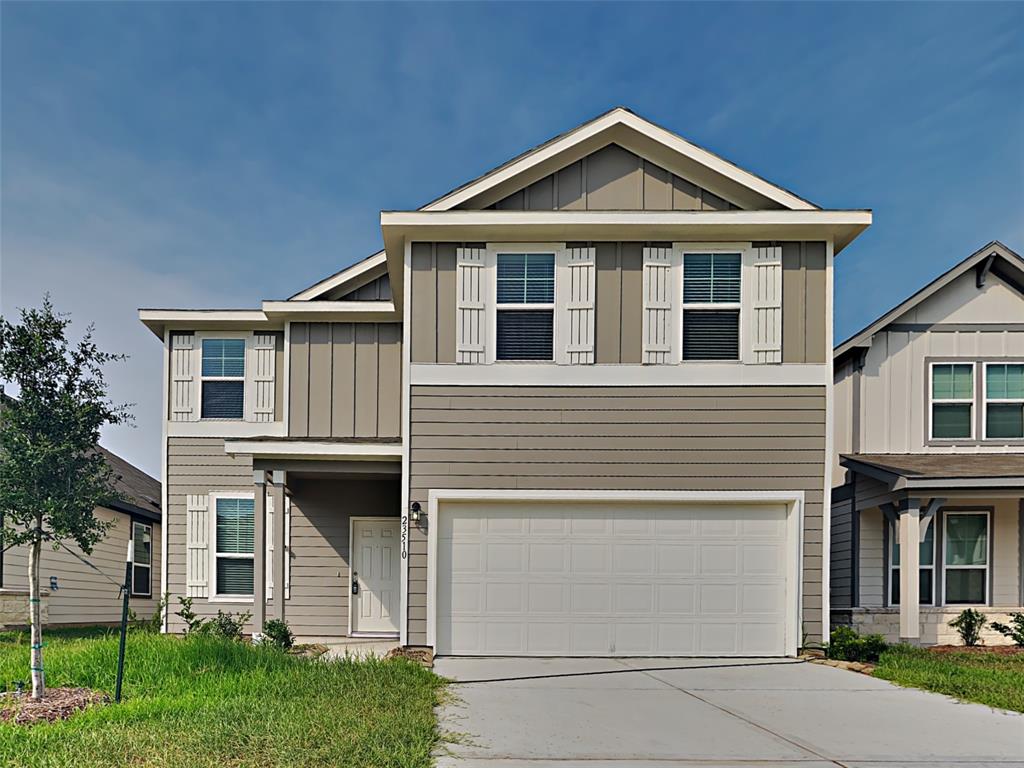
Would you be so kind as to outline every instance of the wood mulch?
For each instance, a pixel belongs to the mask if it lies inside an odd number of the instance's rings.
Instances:
[[[1024,654],[1024,648],[1011,645],[999,645],[987,646],[983,645],[975,646],[951,645],[938,645],[929,647],[929,651],[937,654],[960,653],[988,653],[1011,656],[1020,654]]]
[[[41,722],[54,722],[67,719],[90,706],[109,703],[108,697],[97,691],[85,688],[47,688],[43,698],[37,701],[32,698],[30,692],[12,692],[0,693],[0,720],[20,724],[29,725]]]

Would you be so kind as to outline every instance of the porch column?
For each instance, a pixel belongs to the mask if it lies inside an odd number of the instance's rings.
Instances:
[[[284,492],[285,472],[281,470],[272,470],[271,475],[271,486],[270,490],[273,508],[273,524],[272,539],[273,547],[272,578],[273,590],[270,609],[270,618],[284,620],[285,616],[285,581],[286,565],[285,538],[285,496]]]
[[[900,576],[900,640],[916,644],[920,637],[920,607],[919,578],[920,556],[920,504],[918,499],[908,499],[899,514]]]
[[[254,597],[252,622],[254,638],[262,635],[265,620],[266,602],[266,482],[265,471],[256,469],[253,473],[254,491],[254,576],[253,593]]]

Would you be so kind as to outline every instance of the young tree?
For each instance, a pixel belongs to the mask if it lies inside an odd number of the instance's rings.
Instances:
[[[0,408],[0,506],[3,511],[3,546],[28,545],[30,603],[32,696],[39,700],[44,694],[39,574],[41,549],[44,541],[55,548],[69,540],[88,554],[105,533],[108,527],[93,516],[94,508],[117,499],[111,468],[95,449],[102,425],[123,423],[131,418],[127,405],[115,405],[108,399],[102,366],[125,357],[100,351],[92,339],[92,325],[77,344],[72,344],[65,335],[71,320],[55,312],[47,295],[40,309],[22,309],[19,324],[0,317],[0,380],[16,383],[20,391],[17,400],[7,398]]]

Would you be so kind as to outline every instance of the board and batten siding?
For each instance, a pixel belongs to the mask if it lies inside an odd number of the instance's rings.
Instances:
[[[823,493],[825,452],[825,391],[823,387],[561,387],[413,386],[411,392],[409,500],[426,505],[430,489],[794,490],[804,492],[803,621],[810,640],[820,639],[821,615]],[[423,644],[426,640],[426,534],[416,527],[410,532],[408,643]]]
[[[84,554],[75,544],[67,543],[70,549],[97,567],[101,573],[94,570],[63,548],[55,550],[44,543],[41,555],[40,572],[42,589],[49,591],[48,604],[49,625],[115,624],[121,621],[122,603],[119,586],[124,580],[127,545],[131,534],[131,517],[124,513],[98,507],[93,514],[98,520],[114,523],[102,540],[97,543],[90,554]],[[152,547],[151,598],[130,597],[130,607],[141,618],[149,619],[157,609],[160,596],[161,570],[160,523],[139,520],[152,525]],[[3,561],[3,584],[5,588],[28,589],[28,546],[17,546],[5,551]],[[51,577],[57,577],[58,590],[50,590]]]
[[[615,242],[566,242],[568,248],[594,247],[596,259],[595,336],[595,362],[599,364],[640,364],[642,359],[643,323],[643,250],[646,244],[671,248],[671,243]],[[411,245],[411,300],[410,331],[411,363],[456,363],[456,255],[458,247],[485,247],[483,243],[438,243],[418,242]],[[783,244],[782,345],[784,363],[822,363],[826,362],[827,298],[827,273],[825,244],[821,242],[787,242]],[[774,244],[754,243],[755,248]],[[307,386],[301,378],[298,382],[300,388]]]
[[[289,437],[400,437],[401,391],[401,325],[397,323],[291,323],[290,336]]]

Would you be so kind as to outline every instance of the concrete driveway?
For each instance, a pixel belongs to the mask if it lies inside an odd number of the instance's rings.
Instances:
[[[485,768],[596,768],[760,765],[835,766],[885,768],[896,766],[1024,766],[1024,717],[973,704],[961,704],[943,696],[902,688],[856,673],[793,660],[441,658],[434,671],[457,682],[450,689],[455,699],[441,711],[442,729],[461,735],[461,743],[449,745],[439,757],[439,767],[478,766]]]

